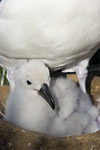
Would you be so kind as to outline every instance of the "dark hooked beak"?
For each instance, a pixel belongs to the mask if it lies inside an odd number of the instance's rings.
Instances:
[[[38,95],[41,95],[49,104],[54,111],[55,107],[55,103],[53,98],[50,92],[48,85],[44,83],[44,85],[43,83],[38,93],[40,94]]]

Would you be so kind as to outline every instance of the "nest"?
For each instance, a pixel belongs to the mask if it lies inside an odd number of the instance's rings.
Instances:
[[[92,134],[86,134],[79,136],[69,137],[65,137],[61,138],[48,136],[35,132],[34,132],[23,130],[3,120],[2,119],[2,113],[0,116],[0,150],[100,150],[100,131],[97,132]],[[97,99],[100,95],[100,77],[96,77],[92,80],[91,89],[91,93],[94,99]],[[4,87],[0,87],[0,110],[4,113],[5,108],[4,107],[5,100],[9,92],[9,87],[7,86],[2,86]]]

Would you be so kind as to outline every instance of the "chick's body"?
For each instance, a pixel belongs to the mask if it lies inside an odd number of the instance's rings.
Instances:
[[[35,60],[34,61],[32,60],[25,64],[16,72],[15,77],[15,87],[13,91],[11,91],[6,103],[6,111],[4,119],[7,120],[24,129],[41,132],[49,135],[56,136],[78,135],[85,133],[98,131],[97,130],[99,129],[96,120],[99,116],[99,112],[97,108],[92,104],[91,100],[87,94],[83,93],[81,89],[77,86],[75,82],[65,78],[60,77],[56,79],[52,77],[51,84],[50,82],[48,69],[45,67],[43,62],[39,62]],[[53,106],[51,109],[52,104],[47,102],[47,101],[44,96],[44,99],[39,93],[39,91],[44,84],[44,83],[48,85],[51,90],[51,95],[53,96],[55,104],[55,111]],[[45,76],[41,77],[42,76],[41,72],[44,72]],[[50,95],[51,101],[52,99]]]
[[[92,101],[88,95],[89,94],[86,94],[77,86],[75,82],[70,80],[71,79],[58,78],[58,79],[51,81],[51,87],[56,96],[56,97],[58,100],[59,108],[58,115],[57,115],[51,119],[51,121],[49,125],[50,131],[50,135],[60,136],[64,136],[68,135],[71,136],[80,135],[86,133],[91,133],[96,131],[99,130],[99,125],[98,127],[97,119],[99,116],[99,110],[93,105]]]

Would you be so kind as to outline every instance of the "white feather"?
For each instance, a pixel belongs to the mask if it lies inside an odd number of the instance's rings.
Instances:
[[[31,61],[26,64],[23,65],[15,74],[15,80],[14,78],[15,83],[15,87],[13,91],[10,91],[10,94],[6,102],[6,111],[4,119],[7,120],[20,127],[28,130],[32,130],[44,133],[47,133],[47,127],[49,119],[56,113],[53,111],[52,110],[48,103],[38,94],[38,91],[43,83],[45,83],[49,84],[49,76],[48,78],[49,72],[47,68],[46,68],[42,62],[35,61]],[[27,79],[28,80],[32,82],[32,85],[28,85],[27,83]],[[45,75],[44,77],[41,73],[41,70]],[[35,71],[38,70],[37,72]]]
[[[52,82],[51,83],[51,87],[58,100],[59,108],[58,115],[53,117],[49,125],[50,131],[50,135],[59,136],[74,135],[72,136],[79,135],[80,135],[84,133],[90,133],[95,132],[100,129],[99,128],[97,120],[99,116],[99,110],[93,105],[91,100],[88,95],[88,94],[83,93],[81,89],[77,86],[75,82],[70,80],[70,79],[59,78]]]
[[[85,85],[85,81],[87,74],[85,74],[87,66],[84,64],[84,69],[79,69],[81,61],[88,60],[89,62],[90,57],[95,53],[98,48],[100,48],[100,0],[58,0],[37,0],[39,1],[33,0],[2,0],[0,3],[0,64],[4,66],[7,69],[12,69],[16,70],[22,63],[24,63],[25,59],[41,59],[44,63],[48,65],[49,69],[56,70],[60,69],[66,71],[74,69],[78,76],[80,85],[84,92],[86,92]],[[10,80],[11,90],[13,90],[12,84]]]
[[[7,67],[17,66],[18,60],[23,59],[29,58],[41,59],[51,68],[55,70],[62,68],[69,69],[74,66],[82,60],[90,58],[100,46],[100,0],[75,0],[77,1],[71,0],[37,0],[39,1],[31,0],[2,0],[0,6],[1,4],[0,13],[0,55],[5,57],[3,61],[0,61],[0,63]],[[11,60],[8,59],[13,59],[13,63],[11,65]]]
[[[98,131],[97,130],[99,129],[96,120],[99,116],[99,112],[97,108],[93,105],[88,95],[83,93],[79,87],[77,86],[75,82],[65,78],[62,78],[52,79],[50,84],[50,79],[48,68],[46,66],[45,67],[43,62],[41,62],[34,60],[35,61],[30,61],[25,64],[20,68],[18,70],[15,74],[15,87],[13,91],[11,91],[9,96],[6,102],[6,111],[4,119],[9,121],[18,126],[24,129],[35,131],[36,131],[50,135],[55,136],[77,135],[79,135],[85,133]],[[55,110],[52,110],[48,103],[40,96],[38,92],[41,87],[41,86],[44,82],[45,83],[49,86],[50,85],[51,91],[52,94],[55,99],[55,103],[56,107]],[[32,85],[27,85],[27,80],[31,81]]]

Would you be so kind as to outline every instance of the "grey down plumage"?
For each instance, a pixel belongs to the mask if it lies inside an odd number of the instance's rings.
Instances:
[[[36,131],[49,135],[56,136],[78,135],[85,133],[92,132],[98,131],[97,130],[99,129],[96,120],[99,116],[99,112],[97,108],[92,104],[91,100],[87,94],[83,93],[81,89],[77,86],[75,82],[69,79],[61,77],[57,78],[52,78],[50,81],[49,76],[48,69],[49,68],[45,69],[44,63],[36,61],[29,61],[29,62],[25,64],[20,68],[18,70],[15,74],[15,78],[14,79],[15,83],[15,87],[13,91],[11,91],[6,102],[6,110],[5,114],[4,119],[7,120],[20,127],[27,130]],[[39,91],[41,87],[44,83],[48,85],[51,94],[54,100],[55,105],[55,109],[53,110],[50,106],[45,99],[39,93]],[[42,72],[43,72],[44,70],[43,77],[41,73]]]

